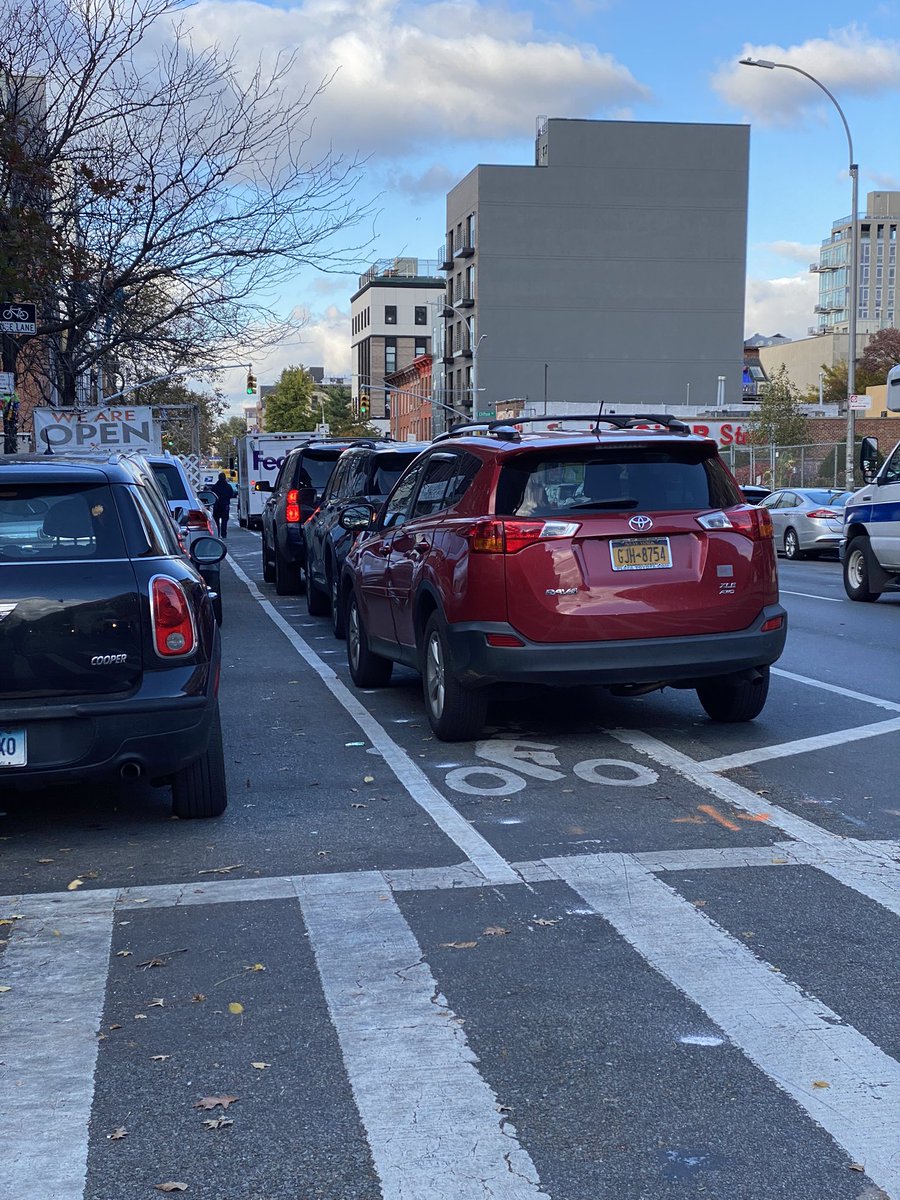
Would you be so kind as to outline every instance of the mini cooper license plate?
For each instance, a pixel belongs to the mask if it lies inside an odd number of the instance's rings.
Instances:
[[[610,543],[611,564],[614,571],[651,569],[658,568],[671,568],[672,564],[669,537],[648,537],[644,538],[612,539]]]
[[[0,768],[7,766],[23,766],[27,764],[26,741],[25,729],[0,729]]]

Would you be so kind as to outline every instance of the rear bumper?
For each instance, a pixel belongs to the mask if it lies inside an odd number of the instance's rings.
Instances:
[[[304,567],[306,560],[306,544],[301,524],[285,523],[277,530],[277,537],[278,547],[285,559],[290,562]]]
[[[735,674],[774,663],[783,652],[787,629],[787,614],[779,604],[764,608],[755,622],[743,631],[698,636],[581,643],[527,643],[521,647],[507,648],[487,645],[486,633],[520,634],[505,622],[474,626],[462,623],[447,627],[447,638],[455,675],[467,686],[483,686],[504,681],[554,685],[590,684],[599,685],[660,685],[689,686],[711,677]],[[774,617],[782,617],[781,628],[763,633],[762,625]]]
[[[187,766],[205,751],[217,712],[216,698],[219,667],[218,638],[215,660],[206,666],[146,674],[144,686],[134,696],[100,702],[44,704],[26,707],[0,706],[0,729],[25,728],[28,765],[0,768],[0,794],[5,786],[34,787],[116,778],[126,765],[135,764],[146,778],[157,781]]]

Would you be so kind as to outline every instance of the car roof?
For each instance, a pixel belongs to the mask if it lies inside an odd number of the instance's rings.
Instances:
[[[86,453],[82,455],[74,453],[64,455],[57,453],[50,455],[41,453],[0,456],[1,478],[8,482],[72,482],[93,483],[108,482],[131,483],[146,476],[141,464],[131,456],[119,454],[104,456]]]

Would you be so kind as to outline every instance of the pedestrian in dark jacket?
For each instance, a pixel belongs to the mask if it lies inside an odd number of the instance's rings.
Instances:
[[[217,482],[209,489],[215,494],[216,498],[213,508],[213,516],[219,533],[222,538],[226,538],[231,501],[235,491],[223,472],[219,472]]]

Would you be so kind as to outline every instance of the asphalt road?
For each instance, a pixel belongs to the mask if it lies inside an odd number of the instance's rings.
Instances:
[[[260,579],[258,538],[236,528],[225,583],[223,716],[231,805],[220,821],[187,823],[170,818],[167,791],[135,786],[0,799],[0,1197],[28,1200],[139,1200],[174,1182],[198,1200],[660,1200],[684,1196],[727,1200],[900,1200],[900,1026],[897,1021],[900,816],[896,769],[900,713],[900,594],[867,606],[846,601],[835,561],[780,564],[791,629],[764,714],[750,726],[713,726],[689,691],[622,700],[586,688],[568,693],[510,689],[493,704],[483,742],[446,746],[430,736],[416,675],[399,669],[389,689],[358,694],[327,620],[307,616],[304,597],[280,598]]]

